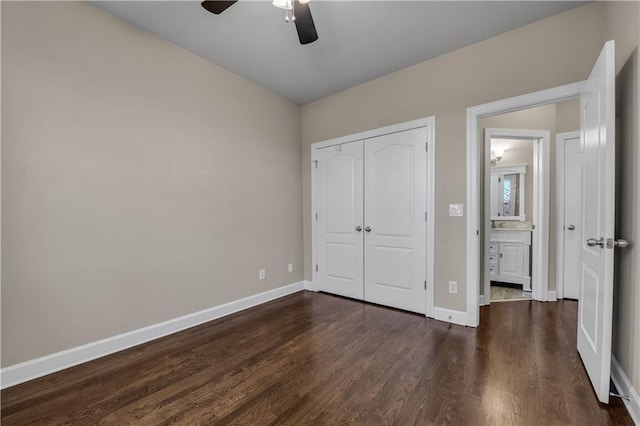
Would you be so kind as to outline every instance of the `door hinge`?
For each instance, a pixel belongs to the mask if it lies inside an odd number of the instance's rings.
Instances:
[[[427,287],[427,283],[425,279],[424,284],[424,288],[426,291]]]
[[[315,268],[316,272],[318,272],[318,266],[316,263]]]
[[[318,221],[318,214],[316,211],[315,216],[315,220]]]
[[[429,220],[428,219],[428,212],[425,212],[425,221]]]
[[[313,161],[316,169],[318,168],[318,162],[319,161],[315,160]]]
[[[476,233],[477,236],[479,236],[479,230],[477,230]]]
[[[428,140],[425,144],[425,151],[428,152]]]

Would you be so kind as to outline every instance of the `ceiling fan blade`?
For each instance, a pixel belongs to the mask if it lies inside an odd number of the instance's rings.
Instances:
[[[228,8],[237,2],[237,0],[230,1],[210,0],[202,1],[201,5],[205,9],[210,12],[216,14],[220,14]]]
[[[295,23],[299,38],[300,43],[303,45],[311,43],[317,40],[318,36],[308,3],[301,4],[299,0],[295,0]]]

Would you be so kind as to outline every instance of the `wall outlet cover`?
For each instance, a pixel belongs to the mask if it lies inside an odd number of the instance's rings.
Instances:
[[[463,204],[450,204],[449,207],[449,216],[452,217],[462,217],[463,215]]]

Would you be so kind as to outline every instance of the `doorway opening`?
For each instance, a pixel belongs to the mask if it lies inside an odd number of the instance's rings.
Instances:
[[[479,305],[488,305],[493,302],[531,300],[551,302],[564,297],[558,275],[564,276],[566,266],[570,277],[577,277],[577,256],[564,256],[573,246],[566,246],[558,234],[565,228],[565,218],[558,213],[566,204],[564,185],[565,156],[558,154],[559,150],[564,150],[562,135],[573,135],[568,147],[573,149],[576,142],[579,151],[579,133],[565,131],[580,129],[579,102],[576,98],[483,118],[477,123],[483,151],[481,165],[482,184],[481,189],[481,280]],[[579,183],[570,179],[570,183],[578,186],[568,190],[573,196],[568,202],[575,207],[577,216],[576,196],[579,192]],[[579,163],[573,162],[576,168],[579,176]],[[575,230],[578,222],[574,219],[575,225],[568,228]],[[571,168],[569,173],[577,173]]]
[[[543,109],[543,118],[550,118],[544,126],[551,127],[555,119],[555,105],[536,108],[533,114],[527,110],[482,120],[480,124],[484,129],[484,176],[483,195],[484,201],[483,224],[483,281],[480,303],[484,305],[499,301],[520,300],[547,300],[548,296],[548,252],[549,206],[549,159],[550,130],[531,130],[483,127],[488,123],[516,124],[517,119],[534,119],[539,109]]]
[[[479,326],[480,306],[488,303],[490,298],[484,296],[484,235],[485,231],[483,190],[484,184],[484,128],[531,129],[546,129],[530,120],[507,124],[499,121],[501,117],[509,114],[518,115],[540,108],[567,103],[577,105],[585,83],[579,82],[477,106],[467,109],[467,202],[468,206],[467,227],[467,281],[468,285],[467,300],[467,325],[474,327]],[[550,200],[554,200],[555,188],[548,184],[555,173],[554,164],[551,160],[547,170],[548,174],[546,194]],[[553,206],[549,206],[554,213],[548,216],[547,240],[555,228],[556,214]],[[555,300],[558,296],[555,289],[552,285],[546,292],[542,292],[540,298]],[[550,244],[548,262],[537,262],[544,267],[555,263],[555,247]],[[581,126],[578,119],[575,127],[571,129],[550,128],[550,142],[555,140],[555,131],[575,130]],[[551,145],[546,155],[550,157]],[[545,275],[549,280],[549,269]]]

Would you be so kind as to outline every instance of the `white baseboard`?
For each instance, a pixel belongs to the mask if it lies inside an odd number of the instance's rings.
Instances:
[[[458,325],[467,326],[467,315],[466,311],[461,311],[446,309],[444,308],[434,307],[434,314],[433,318],[437,320],[453,323]]]
[[[296,283],[281,287],[234,301],[159,323],[118,335],[52,354],[0,369],[0,388],[6,388],[77,365],[162,337],[241,311],[305,289],[307,282],[301,281]]]
[[[620,395],[628,396],[628,400],[622,399],[632,419],[636,425],[640,425],[640,397],[626,374],[623,370],[616,358],[612,356],[611,371],[611,378]]]
[[[303,281],[304,289],[308,291],[317,291],[312,281],[305,281],[307,280]]]
[[[547,301],[554,302],[558,300],[557,297],[557,293],[554,289],[554,291],[548,291],[547,296]]]

